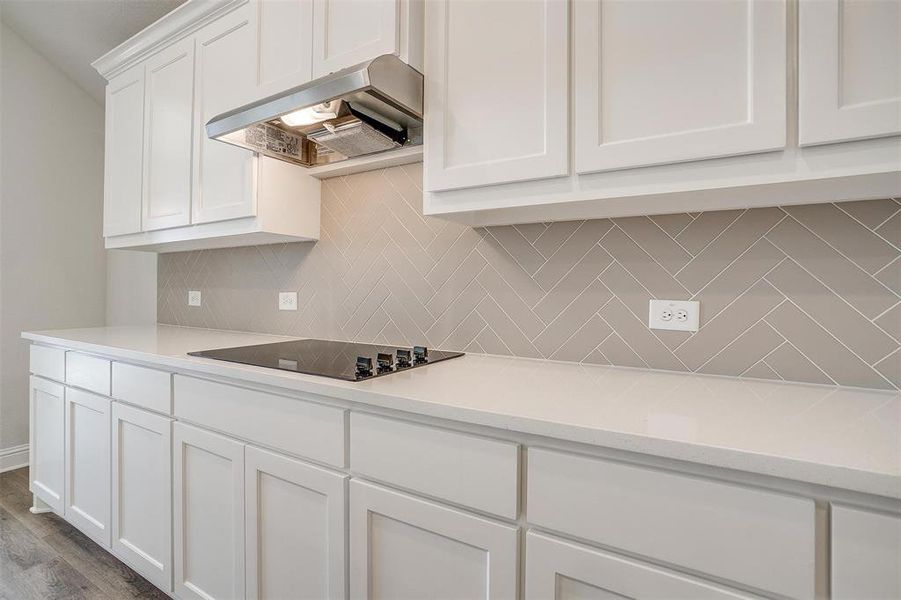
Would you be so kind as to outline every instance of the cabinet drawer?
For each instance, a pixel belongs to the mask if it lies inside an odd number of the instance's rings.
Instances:
[[[856,598],[901,598],[901,516],[872,512],[847,506],[833,505],[831,526],[832,596],[835,600],[850,600]]]
[[[345,467],[345,410],[316,403],[246,389],[180,375],[174,375],[174,413],[177,417],[273,448],[339,467]]]
[[[815,507],[813,501],[673,473],[540,449],[530,449],[528,455],[527,519],[530,523],[762,589],[792,597],[814,597]]]
[[[514,443],[495,440],[358,413],[351,413],[351,468],[356,473],[510,519],[517,518],[518,446]]]
[[[60,348],[54,348],[32,344],[30,347],[30,370],[33,374],[59,381],[64,381],[65,369],[65,351]]]
[[[117,362],[112,364],[112,394],[114,398],[128,402],[132,404],[167,414],[171,414],[171,373]]]
[[[110,397],[111,361],[101,358],[70,351],[66,353],[66,375],[65,380],[67,384],[95,392]]]

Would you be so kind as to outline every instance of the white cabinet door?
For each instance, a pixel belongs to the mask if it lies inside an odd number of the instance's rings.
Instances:
[[[30,487],[33,494],[61,515],[64,511],[64,496],[65,474],[64,464],[65,450],[65,422],[64,389],[63,385],[32,376],[30,380],[30,443],[29,447]]]
[[[691,0],[652,0],[637,2],[619,0],[582,0],[574,3],[574,116],[576,172],[584,173],[767,151],[784,147],[786,139],[786,7],[782,0],[725,0],[714,2]]]
[[[247,447],[245,452],[246,490],[246,579],[247,599],[276,600],[290,598],[343,599],[345,594],[345,475],[329,471],[253,447]]]
[[[457,2],[453,0],[434,0],[426,3],[425,112],[424,178],[427,192],[566,175],[568,171],[568,3],[561,0],[513,0],[505,2]]]
[[[350,598],[359,599],[469,598],[480,598],[488,600],[512,599],[516,597],[518,532],[515,527],[498,523],[437,504],[353,479],[350,486]]]
[[[262,98],[305,83],[313,79],[312,57],[313,53],[312,39],[313,23],[313,0],[295,0],[267,1],[258,2],[259,38],[259,89],[255,97]]]
[[[110,236],[141,232],[144,119],[144,67],[142,63],[111,79],[106,87],[105,130],[104,202],[103,235]]]
[[[873,512],[846,506],[832,505],[831,535],[832,540],[831,553],[832,598],[836,600],[878,599],[901,598],[901,515]]]
[[[801,146],[901,134],[901,3],[893,0],[801,0],[799,7],[799,120]]]
[[[643,600],[710,599],[735,599],[752,597],[700,580],[612,554],[529,531],[527,535],[525,586],[525,600],[614,600],[626,598],[639,598]]]
[[[211,600],[244,598],[244,445],[234,440],[177,422],[173,425],[174,461],[174,519],[175,593],[182,599]]]
[[[146,63],[145,104],[143,209],[143,232],[185,225],[190,222],[192,157],[194,69],[194,39],[188,38],[172,45],[150,58]]]
[[[66,487],[65,502],[65,518],[100,545],[110,548],[110,399],[72,388],[67,388],[65,392],[65,443],[66,451],[65,474]]]
[[[399,45],[399,6],[402,0],[313,0],[313,76],[317,78],[383,54],[397,53]]]
[[[115,401],[112,405],[112,547],[114,554],[162,590],[172,592],[172,558],[171,535],[172,524],[171,433],[171,420]]]
[[[203,28],[196,36],[195,153],[194,188],[192,202],[192,223],[204,223],[251,216],[256,212],[256,197],[254,187],[256,158],[253,152],[209,138],[204,127],[208,121],[222,113],[240,106],[254,93],[257,85],[257,21],[256,6],[247,4]]]

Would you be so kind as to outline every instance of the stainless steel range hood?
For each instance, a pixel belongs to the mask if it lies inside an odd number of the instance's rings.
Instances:
[[[264,155],[307,167],[312,167],[422,143],[423,75],[394,55],[383,55],[376,58],[217,116],[206,124],[207,135],[211,138],[252,150]]]

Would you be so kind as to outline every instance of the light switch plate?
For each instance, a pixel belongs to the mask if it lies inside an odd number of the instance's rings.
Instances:
[[[190,306],[197,307],[201,306],[201,291],[192,290],[188,292],[188,305]]]
[[[279,310],[297,311],[297,292],[279,292],[278,302]]]
[[[649,315],[648,326],[652,329],[689,331],[694,332],[699,330],[699,301],[658,300],[651,299],[649,305]]]

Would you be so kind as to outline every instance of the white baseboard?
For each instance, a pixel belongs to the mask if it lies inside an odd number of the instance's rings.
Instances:
[[[28,465],[29,457],[29,444],[23,444],[21,445],[8,448],[0,449],[0,473],[24,467]]]

